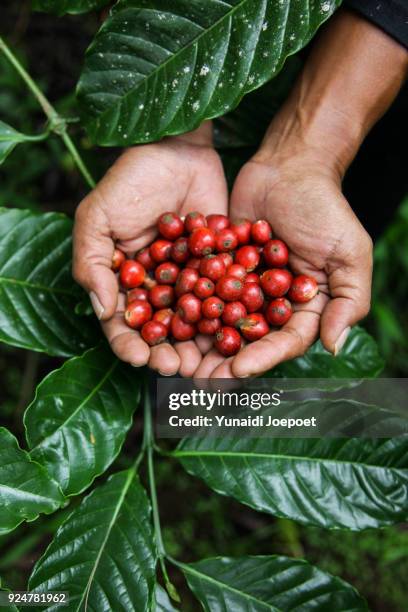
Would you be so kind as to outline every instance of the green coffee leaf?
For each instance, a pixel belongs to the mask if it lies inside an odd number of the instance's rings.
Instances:
[[[58,509],[64,502],[64,498],[56,482],[51,479],[44,468],[30,459],[29,454],[19,448],[17,440],[6,428],[0,428],[0,535],[11,531],[24,521],[33,521],[42,513],[49,514]]]
[[[153,612],[178,612],[178,610],[173,606],[167,593],[164,588],[157,583],[155,593],[155,607],[153,607]]]
[[[384,368],[384,361],[379,352],[378,345],[372,336],[360,326],[355,326],[351,331],[346,343],[338,356],[334,357],[331,353],[325,350],[320,341],[316,342],[302,357],[281,364],[264,376],[278,378],[376,378]]]
[[[37,214],[27,210],[0,208],[0,341],[15,346],[59,356],[70,356],[81,353],[99,339],[100,335],[93,320],[75,315],[75,307],[83,293],[71,277],[72,222],[62,214],[56,213]]]
[[[404,521],[408,518],[408,440],[404,437],[371,440],[359,438],[340,439],[328,438],[305,439],[249,438],[207,438],[185,438],[174,453],[188,472],[201,478],[213,489],[219,493],[231,496],[257,510],[281,517],[286,517],[304,524],[321,526],[327,528],[346,528],[354,530],[378,527]]]
[[[298,0],[294,2],[287,0],[208,0],[204,3],[196,0],[119,0],[88,50],[84,69],[78,85],[78,96],[84,110],[85,123],[92,138],[101,145],[128,145],[132,143],[153,141],[166,135],[186,132],[198,126],[203,120],[224,114],[238,104],[243,95],[257,88],[278,73],[287,57],[305,46],[319,27],[340,4],[341,0]]]
[[[194,563],[180,565],[190,587],[202,605],[205,612],[218,612],[235,611],[256,612],[297,610],[319,612],[347,610],[347,612],[368,610],[366,603],[353,587],[345,582],[311,565],[307,561],[280,556],[255,556],[238,558],[219,557],[207,559]]]
[[[288,57],[283,68],[273,80],[266,83],[261,87],[246,95],[241,101],[237,108],[226,114],[217,118],[214,123],[214,140],[217,149],[247,147],[255,147],[259,146],[270,123],[292,88],[296,78],[302,67],[302,60],[297,56]]]
[[[35,136],[31,136],[20,133],[7,124],[0,120],[0,166],[19,143],[37,141],[43,140],[48,135],[46,134]]]
[[[86,497],[61,526],[50,545],[35,566],[29,581],[29,589],[33,592],[66,591],[70,592],[70,603],[63,608],[67,611],[108,610],[135,612],[150,609],[154,599],[156,552],[150,518],[151,510],[147,496],[133,469],[115,474]],[[47,610],[56,610],[57,606],[50,605]]]
[[[31,457],[43,465],[58,483],[66,495],[77,494],[86,488],[98,475],[102,474],[118,455],[132,422],[132,416],[139,403],[141,379],[130,366],[118,361],[107,347],[99,347],[90,350],[83,355],[66,362],[61,368],[49,374],[38,386],[35,398],[26,411],[24,419],[28,445],[31,450]]]
[[[60,16],[66,14],[76,14],[85,13],[99,9],[111,4],[111,0],[33,0],[33,9],[36,10],[55,14]]]

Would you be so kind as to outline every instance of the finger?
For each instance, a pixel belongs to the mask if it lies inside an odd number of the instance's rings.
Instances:
[[[164,376],[174,376],[178,372],[180,365],[180,358],[174,347],[167,343],[165,343],[155,346],[150,349],[150,358],[148,363],[149,367],[157,371]]]
[[[231,368],[233,357],[229,358],[225,359],[218,365],[214,369],[211,373],[210,376],[211,379],[232,379],[237,380],[233,373]]]
[[[363,256],[356,258],[351,266],[338,268],[329,275],[329,284],[330,294],[332,298],[327,305],[322,315],[321,328],[321,339],[324,347],[335,355],[342,349],[352,326],[369,314],[371,298],[372,266],[372,249],[370,241]]]
[[[178,354],[180,361],[179,372],[182,377],[192,377],[194,373],[200,364],[202,359],[202,355],[197,344],[193,341],[187,341],[185,342],[179,342],[174,345],[174,347]]]
[[[245,378],[259,375],[271,369],[280,363],[301,356],[314,341],[318,335],[320,314],[311,310],[299,310],[293,314],[289,322],[278,331],[273,331],[254,343],[248,345],[240,351],[234,359],[231,366],[232,372],[237,378]]]
[[[91,204],[97,196],[94,192],[84,200],[78,208],[76,213],[73,237],[73,275],[75,279],[89,294],[95,313],[100,320],[106,320],[113,316],[117,306],[118,284],[116,277],[111,268],[114,246],[106,218],[102,211]]]
[[[206,379],[210,378],[211,374],[218,365],[220,365],[225,358],[219,352],[212,348],[202,360],[198,368],[194,373],[194,379]]]
[[[206,354],[210,351],[213,346],[214,342],[214,337],[209,335],[198,334],[195,339],[196,344],[198,347],[202,355]]]
[[[136,367],[146,365],[150,356],[150,351],[149,347],[140,336],[139,332],[130,330],[124,321],[123,316],[123,312],[117,312],[111,319],[106,322],[102,323],[103,330],[111,346],[113,352],[123,361],[127,362]]]

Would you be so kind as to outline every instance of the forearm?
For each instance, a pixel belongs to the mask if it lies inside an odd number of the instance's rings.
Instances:
[[[350,164],[369,130],[388,108],[396,96],[406,76],[408,68],[408,51],[375,26],[352,12],[343,9],[329,23],[321,34],[290,96],[272,123],[264,139],[260,155],[286,155],[291,150],[294,155],[306,148],[315,160],[330,165],[341,178]]]

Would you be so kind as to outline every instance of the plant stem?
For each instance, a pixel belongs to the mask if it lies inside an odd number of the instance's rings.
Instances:
[[[0,36],[0,49],[4,54],[24,81],[35,97],[48,118],[51,130],[61,137],[65,145],[72,156],[75,163],[90,188],[95,187],[95,182],[85,165],[77,149],[67,132],[66,121],[56,110],[44,95],[35,82],[19,61],[5,42]]]
[[[165,562],[166,554],[162,535],[157,494],[154,470],[154,460],[153,456],[155,444],[152,417],[152,409],[150,399],[149,381],[145,381],[144,396],[144,438],[143,447],[146,448],[147,454],[148,473],[153,520],[153,523],[159,560],[165,583],[166,588],[171,598],[180,603],[180,598],[176,589],[169,579]]]

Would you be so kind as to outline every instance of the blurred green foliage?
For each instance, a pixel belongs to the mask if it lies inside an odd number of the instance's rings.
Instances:
[[[358,533],[330,532],[321,529],[301,527],[290,521],[274,519],[212,492],[199,481],[190,477],[175,462],[163,461],[158,464],[158,482],[164,535],[169,553],[186,561],[219,554],[234,556],[275,553],[306,557],[321,567],[350,581],[368,599],[371,609],[380,612],[404,612],[407,608],[406,584],[408,572],[408,530],[402,526]],[[408,197],[376,245],[372,312],[366,323],[378,341],[383,355],[386,359],[386,376],[406,376],[408,367]],[[0,171],[0,205],[46,210],[61,210],[72,214],[84,191],[84,187],[59,139],[54,137],[43,143],[28,144],[15,150]],[[22,426],[21,413],[31,399],[36,383],[51,369],[59,366],[59,361],[45,356],[2,346],[0,350],[0,424],[10,427],[19,438]],[[56,530],[78,499],[54,516],[39,519],[35,524],[23,525],[14,532],[0,538],[0,574],[12,588],[23,588],[34,562],[42,552]],[[44,129],[44,119],[34,99],[28,94],[21,80],[0,55],[0,118],[23,132],[36,133]],[[73,123],[73,132],[95,176],[100,176],[115,155],[115,151],[92,152],[87,139]],[[251,149],[239,148],[252,143],[237,142],[238,148],[229,152],[229,176],[233,177]],[[70,90],[55,103],[64,116],[75,117],[77,112],[74,98]],[[133,431],[116,466],[125,468],[138,442],[139,431]],[[27,65],[27,48],[17,45],[19,59]],[[49,74],[43,73],[39,81],[46,92],[49,87]],[[61,45],[67,58],[67,48],[76,42],[68,37]],[[183,579],[177,574],[174,578],[178,589],[183,589]],[[193,601],[183,590],[183,598],[194,609]],[[227,121],[227,126],[232,132],[235,124]],[[70,68],[75,72],[81,70],[79,65]]]
[[[384,233],[375,246],[373,294],[371,318],[368,323],[371,330],[378,342],[382,353],[386,360],[386,367],[385,376],[407,376],[408,370],[408,196],[401,205],[393,221]]]

